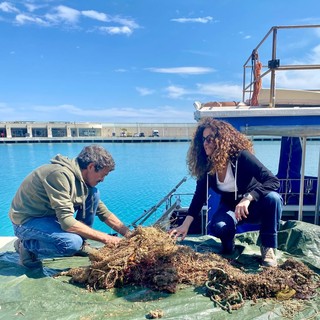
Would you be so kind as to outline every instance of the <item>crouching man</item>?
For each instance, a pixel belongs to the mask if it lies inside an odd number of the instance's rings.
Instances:
[[[50,164],[46,164],[34,170],[25,178],[14,197],[9,212],[9,216],[13,224],[14,232],[18,238],[13,245],[20,256],[20,264],[29,268],[38,268],[42,267],[41,259],[46,258],[69,256],[88,253],[92,250],[85,240],[90,239],[106,244],[119,242],[121,238],[93,229],[92,226],[96,215],[112,229],[124,236],[128,236],[130,231],[106,206],[100,199],[99,191],[96,187],[115,167],[114,161],[109,152],[99,145],[85,146],[76,158],[70,159],[61,155],[57,155],[52,159]]]

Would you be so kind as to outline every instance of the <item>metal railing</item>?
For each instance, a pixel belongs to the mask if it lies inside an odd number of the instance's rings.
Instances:
[[[283,199],[284,205],[298,205],[300,196],[301,180],[297,178],[296,179],[290,178],[280,178],[280,187],[278,191],[281,195]],[[318,181],[317,177],[305,177],[303,183],[303,201],[304,205],[316,204],[316,199],[317,185]]]
[[[278,30],[283,29],[292,29],[315,28],[320,28],[320,25],[300,25],[298,26],[273,26],[261,41],[255,48],[252,53],[248,58],[243,67],[243,96],[242,101],[245,102],[246,100],[246,94],[250,95],[249,101],[251,100],[251,96],[253,92],[253,88],[255,84],[259,82],[264,77],[270,73],[270,88],[269,107],[275,107],[276,101],[276,72],[280,71],[295,70],[303,70],[320,69],[320,64],[298,65],[280,65],[280,60],[277,56],[277,46]],[[268,65],[262,65],[263,70],[260,76],[252,78],[252,73],[256,66],[256,62],[255,56],[258,52],[258,49],[265,43],[269,36],[273,38],[272,39],[271,60],[268,61]],[[247,84],[246,74],[249,67],[251,70],[250,82]]]

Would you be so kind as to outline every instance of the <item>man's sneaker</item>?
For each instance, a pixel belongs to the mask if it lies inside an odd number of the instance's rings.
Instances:
[[[98,252],[98,249],[93,247],[88,243],[85,241],[84,241],[82,246],[79,251],[78,251],[73,255],[77,256],[81,256],[86,257],[90,255],[93,255]]]
[[[35,254],[25,249],[20,239],[16,239],[14,243],[14,247],[17,253],[19,253],[20,258],[19,259],[20,264],[28,268],[42,268],[42,262],[38,259],[37,258]]]
[[[260,248],[262,261],[262,265],[266,267],[276,267],[277,265],[277,259],[275,255],[274,250],[273,248],[265,247],[261,246]]]

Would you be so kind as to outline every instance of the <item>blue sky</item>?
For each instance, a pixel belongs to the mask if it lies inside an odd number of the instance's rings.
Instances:
[[[178,123],[193,122],[193,101],[242,101],[243,64],[272,26],[320,24],[320,0],[261,0],[257,1],[247,0],[89,0],[62,1],[54,0],[0,1],[0,121],[36,121],[119,122],[123,123],[136,122]],[[314,30],[279,31],[278,57],[282,64],[299,63],[320,63],[320,29]],[[277,79],[277,87],[287,88],[320,89],[320,74],[300,71],[289,77],[285,71]],[[259,56],[265,65],[271,58],[271,45],[259,50]],[[268,87],[268,82],[263,82],[263,87]]]

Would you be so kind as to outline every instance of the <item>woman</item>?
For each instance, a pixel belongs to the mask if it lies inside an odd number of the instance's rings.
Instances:
[[[282,211],[282,198],[276,191],[279,187],[279,181],[253,154],[252,142],[243,134],[238,131],[229,123],[211,118],[204,118],[199,124],[196,130],[188,152],[187,161],[190,173],[197,179],[197,186],[186,217],[181,226],[170,231],[170,235],[184,239],[194,218],[198,215],[202,207],[206,202],[207,188],[210,187],[221,196],[219,205],[216,212],[212,216],[211,220],[208,225],[208,233],[220,239],[222,244],[222,253],[229,254],[234,250],[234,239],[237,225],[245,222],[260,223],[260,232],[262,264],[266,266],[277,266],[277,261],[274,250],[277,246],[277,234]]]

